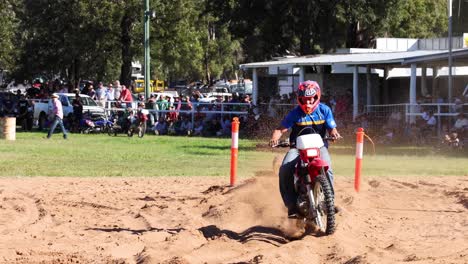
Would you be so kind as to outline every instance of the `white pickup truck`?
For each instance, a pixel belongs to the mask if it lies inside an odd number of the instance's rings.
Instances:
[[[34,120],[38,125],[40,129],[44,129],[48,116],[52,109],[52,104],[51,99],[46,99],[44,100],[39,100],[34,102]],[[91,98],[87,95],[80,94],[80,99],[83,105],[83,113],[89,113],[93,117],[101,116],[105,116],[105,111],[103,107],[98,106],[96,102]],[[75,93],[57,93],[62,104],[64,115],[64,119],[72,120],[73,116],[73,108],[72,103],[75,98]]]

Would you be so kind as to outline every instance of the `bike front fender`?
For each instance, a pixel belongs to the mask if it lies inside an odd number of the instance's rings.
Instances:
[[[318,158],[313,160],[308,164],[308,170],[310,175],[314,177],[320,174],[322,169],[323,168],[325,172],[327,171],[329,167],[328,163],[325,160],[319,159]]]

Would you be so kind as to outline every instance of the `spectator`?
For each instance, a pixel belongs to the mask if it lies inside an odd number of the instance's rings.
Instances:
[[[132,107],[133,98],[130,90],[124,85],[122,85],[121,88],[122,89],[120,95],[120,97],[118,97],[118,100],[122,102],[122,106],[125,107]]]
[[[88,95],[89,91],[89,87],[93,84],[90,82],[86,82],[86,83],[82,90],[81,91],[82,94]]]
[[[159,116],[158,113],[159,109],[158,105],[156,101],[156,96],[153,94],[151,94],[150,97],[147,102],[147,108],[150,109],[149,120],[150,118],[151,126],[152,126],[159,120]]]
[[[170,106],[169,108],[169,112],[167,114],[167,121],[170,123],[175,123],[173,122],[177,121],[178,115],[179,114],[175,111],[174,106]]]
[[[73,112],[73,126],[72,124],[73,130],[74,132],[78,132],[80,123],[83,117],[83,105],[80,98],[79,92],[76,92],[75,95],[75,100],[74,98],[72,102]]]
[[[422,131],[423,133],[423,137],[432,136],[433,136],[436,130],[436,127],[437,121],[434,115],[433,111],[429,111],[428,113],[427,111],[426,121],[423,127]]]
[[[114,83],[114,87],[113,85],[114,91],[114,98],[118,100],[119,99],[121,95],[122,87],[120,84],[120,81],[116,80]]]
[[[335,112],[336,102],[335,96],[332,95],[329,97],[328,104],[332,110],[332,112]]]
[[[97,98],[96,95],[96,91],[94,89],[93,85],[90,85],[88,89],[89,89],[88,93],[86,94],[89,96],[94,100],[98,99]]]
[[[185,116],[183,117],[182,118],[182,122],[181,127],[182,135],[190,135],[191,133],[192,128],[192,124],[189,118],[190,117]]]
[[[111,82],[105,91],[104,96],[104,102],[110,102],[115,100],[115,91],[114,91],[112,83]]]
[[[58,92],[61,93],[68,93],[68,86],[64,84],[60,84],[59,87],[60,88]]]
[[[207,136],[216,136],[218,131],[220,131],[222,128],[220,123],[218,119],[216,118],[214,118],[210,120],[212,121],[208,121],[207,124],[206,128],[204,131],[204,135]]]
[[[345,114],[349,111],[347,101],[348,103],[346,96],[340,96],[337,100],[335,106],[335,117],[336,115],[337,119],[342,118],[344,118]]]
[[[66,141],[67,137],[67,133],[63,124],[63,110],[62,105],[57,94],[54,93],[51,97],[52,99],[52,103],[53,107],[52,109],[51,116],[53,116],[51,128],[50,129],[47,136],[47,139],[50,139],[57,125],[60,125],[61,128],[63,133],[63,137]]]
[[[397,111],[393,111],[390,116],[387,123],[388,127],[393,128],[391,129],[396,129],[400,127],[402,125],[401,120],[402,118],[401,113]]]
[[[393,142],[394,136],[394,132],[392,128],[385,126],[384,126],[382,130],[383,134],[380,138],[379,141],[380,143],[385,144],[391,144]]]
[[[202,133],[204,128],[203,123],[201,120],[197,120],[195,123],[193,131],[193,135],[196,136],[202,136]]]
[[[185,96],[183,97],[182,97],[180,102],[180,106],[179,110],[186,111],[192,111],[192,107],[193,107],[191,102],[189,96]],[[190,115],[190,113],[187,113],[185,112],[180,114],[185,117],[189,117]]]
[[[165,118],[160,118],[158,122],[156,122],[154,127],[153,128],[154,131],[156,135],[166,135],[168,131],[168,126],[166,121]]]
[[[158,101],[157,100],[158,107],[160,111],[164,111],[168,110],[169,105],[168,101],[167,101],[165,96],[161,95]],[[166,116],[166,113],[164,112],[160,112],[160,118]]]
[[[5,96],[7,97],[3,99],[3,115],[7,117],[14,117],[16,116],[18,111],[17,106],[17,104],[13,96]]]
[[[458,133],[464,140],[465,138],[466,131],[468,131],[468,120],[465,116],[464,113],[459,113],[453,127],[454,131]]]
[[[276,96],[272,96],[269,102],[268,107],[268,115],[271,117],[276,117],[278,114],[278,112],[276,108],[279,103],[280,103],[281,97],[280,95],[274,95]]]
[[[21,125],[23,130],[27,131],[31,131],[32,130],[33,118],[33,107],[30,102],[26,99],[24,95],[21,95],[18,102],[18,112],[17,123]]]
[[[222,121],[221,124],[222,129],[217,132],[217,136],[229,136],[231,133],[231,122],[229,117],[227,116],[225,116]]]
[[[102,82],[100,82],[99,81],[98,86],[95,91],[95,95],[96,101],[99,106],[104,107],[105,103],[105,89]]]
[[[182,128],[182,119],[179,117],[174,123],[173,121],[173,126],[175,136],[176,135],[183,135],[184,132]]]
[[[461,99],[457,97],[454,98],[454,104],[456,104],[452,106],[452,111],[454,112],[458,112],[462,111],[463,107],[463,103]]]

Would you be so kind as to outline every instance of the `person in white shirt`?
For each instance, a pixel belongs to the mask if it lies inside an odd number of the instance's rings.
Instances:
[[[111,82],[107,88],[104,93],[104,97],[103,101],[106,102],[110,102],[115,101],[115,92],[113,88],[112,84]]]
[[[120,98],[121,93],[122,89],[122,86],[120,85],[120,81],[116,80],[114,83],[114,87],[113,85],[114,91],[114,98],[116,99]]]
[[[428,115],[427,119],[428,118],[426,123],[428,127],[436,128],[435,127],[435,126],[437,123],[437,121],[434,115],[433,111],[429,111]]]

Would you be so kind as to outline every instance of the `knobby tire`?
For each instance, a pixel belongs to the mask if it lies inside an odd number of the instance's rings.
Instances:
[[[319,197],[318,196],[315,192],[315,186],[317,183],[320,184],[325,200],[323,204],[324,204],[327,215],[326,216],[327,221],[326,224],[326,229],[324,233],[325,235],[329,235],[334,233],[336,228],[335,217],[334,195],[333,194],[332,189],[328,180],[327,179],[325,174],[320,174],[322,175],[317,176],[313,184],[314,188],[313,187],[315,197]]]

